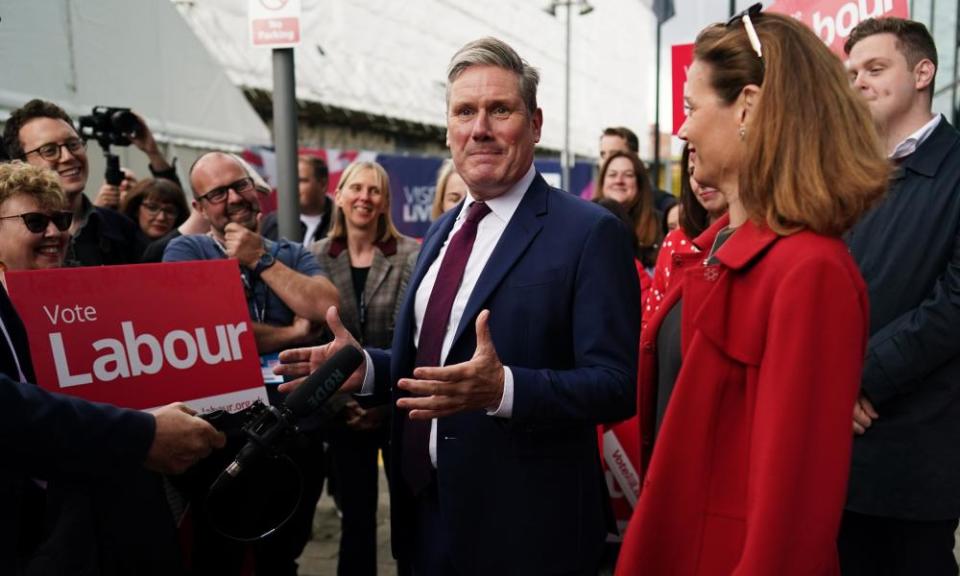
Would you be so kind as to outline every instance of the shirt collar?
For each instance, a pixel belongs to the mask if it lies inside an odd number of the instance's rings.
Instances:
[[[900,142],[889,156],[890,160],[896,160],[904,158],[914,153],[919,146],[926,140],[939,124],[942,115],[937,114],[929,122]]]
[[[536,170],[532,162],[526,174],[503,194],[485,201],[490,208],[492,213],[499,219],[504,222],[509,222],[533,181],[536,175]],[[460,212],[457,216],[457,220],[465,218],[469,208],[476,200],[468,190],[467,198],[462,207]]]

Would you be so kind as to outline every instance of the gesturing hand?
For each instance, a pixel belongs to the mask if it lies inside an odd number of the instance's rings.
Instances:
[[[283,384],[279,386],[279,392],[288,392],[297,388],[302,383],[303,378],[321,366],[332,356],[343,347],[348,345],[361,348],[359,344],[342,324],[336,306],[330,306],[326,313],[326,322],[335,337],[333,341],[322,346],[308,347],[286,350],[280,353],[279,358],[280,364],[273,368],[275,374],[300,378]],[[354,392],[360,389],[365,371],[365,362],[345,381],[340,390]]]
[[[476,348],[473,356],[468,362],[440,367],[421,367],[414,369],[413,378],[400,379],[398,386],[414,395],[396,400],[398,409],[410,410],[409,418],[414,419],[429,419],[447,416],[466,410],[488,410],[498,408],[503,395],[504,370],[491,338],[488,323],[490,311],[484,310],[478,316],[476,322]]]

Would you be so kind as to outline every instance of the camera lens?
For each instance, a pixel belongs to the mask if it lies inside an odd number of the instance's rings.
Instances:
[[[115,130],[123,134],[129,134],[136,135],[139,130],[140,123],[137,118],[131,111],[122,110],[114,113],[111,118],[111,122]]]

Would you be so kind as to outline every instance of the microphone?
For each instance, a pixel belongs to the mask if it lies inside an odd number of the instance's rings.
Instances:
[[[244,469],[273,451],[278,444],[291,433],[297,431],[296,422],[312,414],[335,393],[364,360],[363,353],[353,346],[346,346],[337,352],[320,367],[308,376],[298,388],[290,393],[281,407],[269,406],[255,419],[244,426],[243,430],[249,439],[233,461],[220,475],[211,487],[211,492],[222,483],[239,475]]]

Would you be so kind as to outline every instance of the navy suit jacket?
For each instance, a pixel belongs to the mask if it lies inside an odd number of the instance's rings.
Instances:
[[[514,381],[513,418],[494,418],[478,410],[438,419],[438,493],[441,515],[449,536],[451,558],[460,574],[550,574],[596,570],[606,532],[606,494],[599,462],[595,424],[622,419],[634,414],[640,309],[638,281],[629,234],[619,220],[600,207],[548,186],[538,174],[520,203],[472,291],[445,364],[469,361],[476,347],[475,320],[480,311],[489,308],[491,336],[501,361],[512,370]],[[378,394],[394,403],[403,393],[393,385],[400,378],[410,376],[414,365],[414,302],[418,287],[453,226],[459,208],[444,215],[429,229],[397,320],[391,352],[372,351]],[[402,480],[399,463],[405,412],[393,417],[391,505],[394,555],[402,559],[410,550],[412,499]]]
[[[123,510],[127,516],[109,526],[93,518],[106,518],[108,514],[120,515],[120,511],[100,511],[89,495],[99,486],[110,499],[118,492],[125,492],[126,502],[143,503],[132,495],[136,491],[150,492],[148,484],[140,480],[147,474],[139,469],[154,438],[155,422],[152,415],[50,393],[33,384],[18,382],[14,352],[27,379],[34,380],[25,330],[5,291],[0,286],[0,311],[14,350],[0,340],[0,451],[5,456],[0,468],[0,574],[17,574],[29,563],[29,574],[173,574],[179,558],[175,556],[168,562],[161,558],[168,553],[158,545],[160,528],[139,526],[134,520],[147,517],[143,507]],[[157,549],[156,572],[132,569],[133,548]],[[49,479],[49,489],[41,492],[31,478]]]

